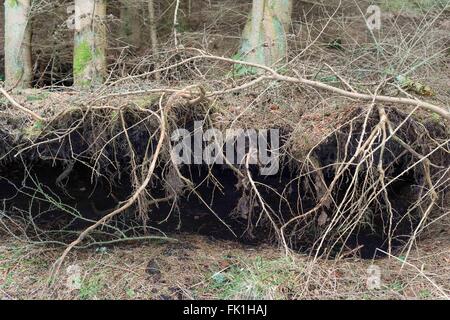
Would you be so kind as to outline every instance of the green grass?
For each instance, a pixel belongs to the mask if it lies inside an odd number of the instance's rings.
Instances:
[[[208,290],[212,290],[219,299],[281,299],[285,298],[284,294],[289,290],[289,285],[292,285],[292,272],[294,268],[291,261],[287,258],[283,258],[274,260],[268,260],[259,257],[246,261],[242,261],[232,266],[225,271],[216,273],[211,276]]]
[[[90,278],[86,279],[82,282],[81,287],[79,293],[79,298],[83,300],[88,300],[97,298],[97,296],[104,286],[103,279],[104,278],[100,275],[95,275]]]
[[[401,281],[396,281],[388,285],[388,289],[392,290],[399,293],[402,293],[405,288],[405,284]]]
[[[39,120],[35,121],[32,126],[26,127],[23,129],[23,133],[25,136],[26,137],[30,139],[33,139],[39,136],[42,132],[44,128],[44,123]]]
[[[126,294],[129,299],[133,299],[136,295],[135,291],[132,289],[126,289]]]
[[[13,247],[8,248],[6,252],[1,254],[0,255],[0,271],[10,269],[16,262],[20,260],[20,258],[23,256],[25,249],[17,246],[13,246]]]
[[[28,102],[41,101],[46,99],[47,97],[48,99],[49,93],[47,92],[40,92],[39,90],[35,90],[35,93],[31,94],[26,97],[26,99]]]
[[[3,289],[7,289],[11,287],[14,283],[14,272],[12,271],[10,272],[8,272],[2,284],[0,284],[0,288]]]

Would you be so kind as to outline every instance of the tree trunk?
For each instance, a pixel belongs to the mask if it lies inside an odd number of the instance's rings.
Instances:
[[[74,57],[73,66],[74,86],[81,88],[92,87],[103,83],[106,72],[106,28],[105,24],[106,10],[106,0],[75,0],[75,4],[76,26],[74,42]]]
[[[140,3],[135,1],[129,0],[121,0],[122,4],[121,9],[121,35],[124,41],[135,48],[139,48],[141,44],[141,24],[140,7]]]
[[[29,20],[30,12],[30,0],[5,0],[5,80],[7,88],[26,88],[30,87],[32,78],[31,37],[31,24]]]
[[[149,30],[151,39],[151,43],[154,59],[156,61],[155,65],[155,69],[157,69],[158,65],[157,61],[159,56],[158,53],[158,45],[157,28],[157,24],[156,20],[155,9],[154,0],[148,0],[149,22]],[[159,72],[158,71],[155,75],[156,80],[160,80],[160,76],[161,77]]]
[[[272,6],[275,13],[280,21],[283,25],[285,32],[287,32],[291,26],[292,18],[293,5],[293,1],[291,0],[269,0],[269,6]]]
[[[287,49],[287,43],[286,32],[290,25],[293,4],[292,0],[253,0],[253,4],[252,11],[243,33],[241,47],[237,57],[241,60],[256,63],[268,66],[273,66],[277,63],[286,59]],[[250,70],[240,65],[241,71],[245,68],[245,73],[250,72],[257,72],[257,70]]]

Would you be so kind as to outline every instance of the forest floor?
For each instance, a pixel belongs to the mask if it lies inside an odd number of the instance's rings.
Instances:
[[[61,253],[61,249],[40,245],[30,245],[6,235],[0,236],[0,299],[7,299],[447,299],[450,295],[450,243],[449,224],[442,223],[439,229],[425,239],[418,242],[405,264],[401,255],[374,260],[364,260],[351,256],[341,260],[316,260],[307,256],[297,254],[286,256],[282,250],[267,246],[248,246],[228,241],[222,241],[198,235],[174,235],[177,241],[134,243],[74,251],[66,261],[56,284],[49,289],[48,283],[50,267]],[[372,287],[368,284],[372,269],[380,271],[380,283]]]

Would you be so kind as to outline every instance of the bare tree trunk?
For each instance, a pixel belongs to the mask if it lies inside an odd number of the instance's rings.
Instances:
[[[139,48],[141,44],[141,22],[140,7],[141,3],[137,1],[127,0],[121,0],[122,4],[121,9],[121,35],[125,40],[129,44],[135,48]]]
[[[268,66],[272,66],[286,58],[287,50],[287,45],[286,32],[289,27],[291,20],[292,8],[293,4],[292,0],[253,0],[253,4],[252,11],[243,33],[241,47],[238,55],[239,59]],[[245,70],[247,71],[256,72],[256,70]]]
[[[176,1],[174,14],[173,29],[175,45],[176,48],[178,45],[178,26],[179,28],[178,21],[178,15],[180,3],[180,0],[174,0]]]
[[[158,53],[158,47],[157,26],[155,13],[155,9],[154,0],[148,0],[149,22],[151,42],[152,49],[155,61],[157,61],[159,56]],[[158,81],[160,78],[160,73],[155,73],[155,77]],[[155,69],[159,68],[157,63],[155,63],[155,64]]]
[[[271,6],[277,17],[283,25],[285,32],[287,32],[291,26],[292,18],[293,5],[293,1],[291,0],[269,0],[269,6]]]
[[[5,0],[5,79],[7,88],[26,88],[30,87],[32,78],[31,36],[31,24],[29,20],[30,12],[30,0]]]
[[[83,88],[95,86],[103,83],[106,72],[106,28],[105,24],[106,10],[106,0],[75,0],[75,12],[77,21],[74,42],[74,56],[73,67],[74,83],[76,87]]]

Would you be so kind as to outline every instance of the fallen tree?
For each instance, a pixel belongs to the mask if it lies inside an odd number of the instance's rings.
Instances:
[[[2,89],[8,103],[3,111],[13,120],[1,130],[0,160],[2,164],[2,180],[14,196],[1,196],[9,204],[4,211],[7,216],[19,218],[19,229],[28,233],[31,241],[45,241],[64,245],[69,243],[54,270],[55,274],[71,249],[94,244],[166,237],[166,232],[173,232],[184,223],[195,232],[211,233],[224,238],[239,238],[246,242],[274,242],[282,245],[287,251],[298,250],[320,256],[345,256],[357,250],[365,257],[373,257],[380,247],[389,252],[401,249],[408,251],[424,229],[439,216],[439,210],[448,182],[448,112],[443,108],[419,100],[358,93],[334,87],[298,76],[281,75],[269,67],[246,63],[250,66],[261,68],[265,73],[252,79],[244,79],[234,86],[210,89],[204,84],[190,85],[182,89],[157,88],[116,92],[115,88],[127,80],[112,81],[90,96],[83,95],[77,102],[72,95],[56,93],[46,97],[46,101],[54,101],[63,107],[39,108],[40,114]],[[267,177],[259,175],[257,166],[249,164],[249,154],[241,165],[179,165],[174,163],[170,153],[172,146],[168,135],[176,128],[192,128],[196,120],[202,121],[204,130],[211,128],[222,130],[235,127],[276,128],[282,132],[280,151],[281,171],[274,176]],[[263,90],[266,81],[280,84],[294,90],[289,84],[309,86],[354,99],[348,106],[331,113],[325,119],[314,112],[298,113],[294,110],[280,118],[280,107],[270,102],[261,105],[262,110],[237,110],[230,106],[217,106],[221,98],[239,94],[245,97],[254,95],[255,90]],[[226,63],[245,63],[202,53],[149,73],[161,73],[199,59],[214,60]],[[11,166],[24,172],[15,177],[8,174]],[[436,120],[428,111],[434,112],[446,120]],[[5,229],[10,218],[3,218]]]

